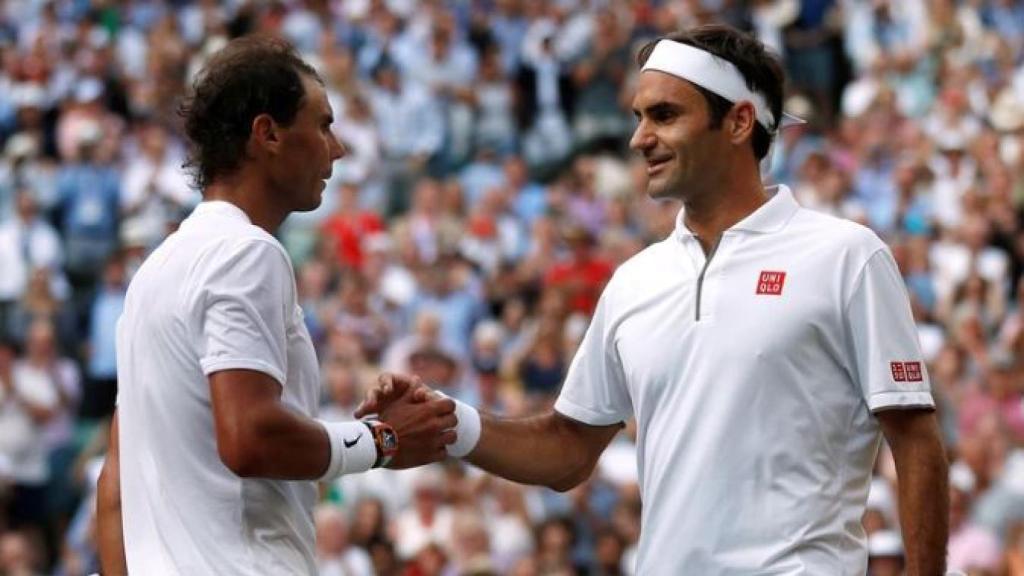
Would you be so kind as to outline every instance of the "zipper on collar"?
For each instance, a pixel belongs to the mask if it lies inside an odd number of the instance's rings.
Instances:
[[[721,234],[716,241],[706,256],[704,265],[697,279],[696,299],[695,318],[696,322],[699,322],[701,317],[701,311],[702,289],[705,274],[725,234]]]

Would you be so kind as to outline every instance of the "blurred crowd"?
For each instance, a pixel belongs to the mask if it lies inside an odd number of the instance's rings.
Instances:
[[[321,360],[325,417],[347,419],[380,370],[414,372],[445,392],[494,413],[524,416],[551,405],[601,289],[617,265],[671,231],[678,204],[651,202],[644,194],[645,164],[625,148],[634,123],[629,106],[638,46],[659,35],[702,23],[723,22],[750,31],[780,54],[789,76],[786,108],[809,123],[783,131],[770,158],[765,179],[789,184],[803,206],[867,224],[889,243],[901,268],[913,306],[951,460],[951,566],[979,576],[1024,575],[1024,37],[1024,1],[1008,0],[0,0],[0,574],[78,576],[98,568],[93,539],[93,493],[116,394],[114,331],[129,280],[143,259],[201,200],[186,174],[177,105],[203,61],[232,37],[250,33],[279,34],[295,44],[323,75],[347,157],[337,163],[318,211],[291,216],[279,233],[295,264],[301,302]],[[632,423],[610,445],[591,480],[567,493],[515,485],[454,462],[411,471],[376,470],[324,486],[315,518],[322,575],[632,574],[641,513]],[[903,560],[892,458],[882,446],[865,517],[873,576],[900,574]]]

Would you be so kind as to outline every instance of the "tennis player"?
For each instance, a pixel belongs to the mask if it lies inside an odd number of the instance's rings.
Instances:
[[[316,482],[381,466],[406,467],[442,459],[456,423],[452,401],[404,397],[380,413],[380,421],[329,422],[315,420],[320,394],[318,362],[298,304],[292,263],[273,233],[290,212],[316,209],[333,164],[345,151],[331,130],[332,112],[319,76],[285,42],[252,36],[234,41],[213,57],[201,73],[183,110],[193,166],[205,200],[145,261],[131,283],[117,330],[119,398],[110,451],[100,483],[99,530],[104,574],[184,575],[316,574],[313,509],[317,499]]]
[[[947,466],[933,410],[934,404],[902,278],[886,245],[865,227],[801,208],[785,186],[764,187],[759,167],[782,123],[783,74],[779,63],[757,40],[727,27],[707,26],[650,42],[639,54],[641,69],[633,105],[638,124],[630,145],[646,158],[649,196],[683,200],[675,231],[622,265],[607,285],[552,412],[526,419],[499,419],[457,402],[458,438],[448,451],[506,479],[567,490],[589,477],[603,449],[629,417],[637,418],[639,473],[644,509],[636,572],[646,576],[863,575],[867,568],[866,537],[861,525],[873,465],[882,435],[892,447],[899,478],[899,507],[909,575],[939,576],[945,569],[948,513]],[[365,410],[376,410],[407,389],[403,383],[383,383],[368,395]]]

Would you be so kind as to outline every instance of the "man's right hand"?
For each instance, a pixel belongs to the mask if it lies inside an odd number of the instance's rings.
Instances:
[[[454,401],[446,398],[432,398],[429,389],[415,377],[407,377],[383,373],[378,380],[377,386],[368,393],[367,401],[355,412],[357,418],[376,412],[380,420],[390,425],[396,432],[398,439],[398,451],[387,467],[397,469],[413,467],[442,460],[447,456],[445,447],[456,440],[455,428],[457,424]]]
[[[428,386],[424,385],[418,376],[406,376],[389,373],[384,373],[379,376],[376,385],[366,392],[366,397],[353,414],[357,418],[362,418],[372,414],[376,414],[409,392],[414,402],[424,402],[433,396],[432,391]]]

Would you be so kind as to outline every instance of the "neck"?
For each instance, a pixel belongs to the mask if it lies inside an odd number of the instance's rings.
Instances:
[[[289,213],[288,210],[277,205],[274,200],[276,196],[265,180],[246,176],[240,173],[220,178],[208,185],[204,191],[204,201],[224,201],[235,205],[245,213],[253,224],[273,235]]]
[[[768,199],[755,163],[753,169],[737,170],[720,186],[703,194],[692,195],[683,199],[685,209],[684,222],[687,228],[695,234],[706,253],[716,244],[723,232],[742,220],[763,205]]]

